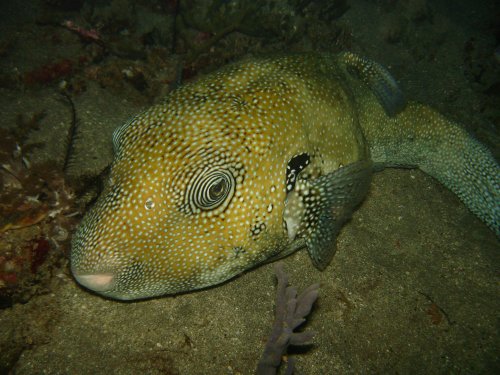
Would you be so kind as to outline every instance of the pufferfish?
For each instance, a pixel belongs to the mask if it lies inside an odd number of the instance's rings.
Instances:
[[[458,195],[464,203],[498,235],[500,218],[499,197],[500,168],[488,150],[460,127],[425,105],[406,101],[396,82],[383,66],[349,52],[338,54],[301,54],[249,59],[229,66],[170,92],[164,101],[142,112],[120,127],[112,134],[115,153],[108,181],[96,204],[84,217],[72,240],[71,269],[79,284],[107,297],[126,300],[185,292],[221,283],[255,266],[284,256],[305,247],[314,265],[321,271],[328,266],[336,250],[336,235],[368,192],[372,172],[387,167],[417,167],[435,178]]]

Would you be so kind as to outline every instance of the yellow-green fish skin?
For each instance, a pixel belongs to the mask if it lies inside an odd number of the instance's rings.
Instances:
[[[373,162],[383,165],[420,166],[460,195],[466,204],[497,232],[498,217],[498,193],[499,169],[491,155],[461,129],[426,107],[411,103],[398,115],[386,112],[374,94],[371,80],[364,81],[347,69],[366,65],[354,55],[306,54],[248,60],[228,67],[174,91],[161,103],[143,112],[115,132],[114,140],[116,153],[109,180],[97,203],[84,218],[73,239],[71,258],[72,272],[81,284],[108,297],[123,299],[134,299],[189,291],[221,283],[258,264],[300,247],[313,231],[304,216],[299,216],[297,236],[284,226],[287,217],[286,206],[294,208],[292,214],[308,212],[309,217],[324,208],[304,209],[318,196],[308,196],[308,189],[327,194],[337,194],[333,189],[314,185],[314,181],[334,180],[347,173],[346,186],[352,186],[349,174],[352,169],[361,185],[368,185],[369,174],[358,174]],[[446,140],[450,131],[463,141],[472,142],[473,157],[485,166],[476,180],[485,187],[478,196],[467,185],[470,178],[459,173],[465,166],[446,159],[456,154],[456,139],[445,147],[453,149],[429,161],[425,149]],[[294,191],[287,191],[286,171],[291,159],[300,154],[308,154],[310,162],[301,174]],[[442,170],[451,164],[459,178],[448,184]],[[336,207],[334,211],[350,210],[357,202],[357,198],[348,205]],[[422,125],[422,118],[430,121],[438,130]],[[465,188],[454,189],[463,177]],[[331,197],[320,201],[332,202]]]

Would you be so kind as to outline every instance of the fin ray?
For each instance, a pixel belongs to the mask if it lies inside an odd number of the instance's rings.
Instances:
[[[402,111],[406,104],[405,96],[394,78],[386,68],[379,64],[359,56],[350,52],[345,52],[340,55],[340,61],[345,64],[347,71],[352,75],[358,78],[367,85],[374,94],[388,116],[393,117]]]

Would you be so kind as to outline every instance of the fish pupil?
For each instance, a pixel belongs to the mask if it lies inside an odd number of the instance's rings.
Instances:
[[[224,193],[227,189],[227,181],[222,178],[221,177],[218,181],[209,188],[209,197],[215,200],[219,199]]]

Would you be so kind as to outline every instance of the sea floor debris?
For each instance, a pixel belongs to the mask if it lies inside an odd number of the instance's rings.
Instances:
[[[11,306],[15,303],[25,303],[35,295],[47,292],[47,286],[56,269],[62,265],[69,249],[70,234],[78,221],[80,212],[74,187],[70,182],[67,174],[57,159],[44,162],[32,161],[31,151],[44,147],[45,143],[33,143],[30,139],[30,135],[44,126],[45,110],[28,116],[18,115],[16,127],[5,129],[0,127],[0,285],[0,308]],[[65,159],[65,170],[69,157],[69,152]]]

